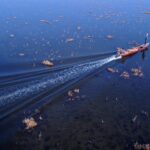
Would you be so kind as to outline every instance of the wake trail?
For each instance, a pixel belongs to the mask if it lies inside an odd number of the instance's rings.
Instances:
[[[85,74],[88,74],[93,71],[110,62],[121,58],[119,57],[117,57],[114,55],[107,58],[100,60],[98,60],[87,63],[80,64],[73,66],[70,68],[65,69],[58,72],[55,72],[50,75],[45,76],[47,77],[42,77],[40,78],[26,83],[12,87],[7,88],[0,91],[0,108],[7,106],[12,103],[23,100],[26,100],[33,95],[37,94],[40,92],[42,92],[48,89],[54,88],[66,83],[67,82],[71,80],[73,80]]]
[[[66,58],[61,60],[55,60],[56,66],[55,66],[51,68],[46,68],[36,69],[33,71],[26,71],[21,73],[9,74],[0,76],[0,88],[6,87],[7,86],[11,86],[19,83],[19,84],[33,79],[39,76],[44,76],[53,72],[59,71],[65,69],[72,67],[74,65],[75,65],[87,62],[92,62],[90,61],[101,59],[107,56],[107,57],[115,53],[113,52],[107,52],[99,54],[95,54],[88,56],[83,56],[70,58]]]

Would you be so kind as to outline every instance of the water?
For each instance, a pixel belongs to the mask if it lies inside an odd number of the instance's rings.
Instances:
[[[50,1],[40,2],[37,5],[37,1],[27,1],[25,7],[22,2],[18,1],[12,2],[3,1],[1,7],[1,14],[3,14],[1,18],[1,42],[0,46],[1,52],[1,73],[8,73],[18,71],[23,71],[26,69],[34,69],[33,64],[39,66],[41,61],[44,59],[56,59],[73,56],[90,55],[94,53],[106,52],[111,50],[115,50],[116,47],[127,47],[128,42],[134,40],[138,42],[141,42],[148,31],[149,24],[147,23],[149,19],[148,15],[144,15],[143,12],[148,9],[148,2],[135,2],[137,7],[132,9],[133,3],[131,2],[122,1],[123,5],[118,4],[117,0],[112,2],[116,4],[113,5],[111,0],[107,2],[87,1],[80,2],[75,0],[73,5],[71,5],[72,2],[68,0],[60,2],[61,1]],[[48,25],[40,22],[41,19],[47,19],[53,25]],[[108,34],[112,34],[114,36],[114,40],[110,41],[105,38]],[[74,43],[67,44],[66,39],[71,37],[75,39]],[[93,38],[89,40],[85,38],[89,35],[93,37]],[[77,9],[81,15],[78,15],[74,9]],[[79,25],[81,27],[81,31],[76,30]],[[19,56],[20,53],[24,53],[24,56]],[[14,38],[9,37],[13,33]],[[128,6],[129,10],[125,7],[123,6]],[[35,4],[37,7],[33,8]]]
[[[47,88],[49,90],[49,93],[50,93],[50,89],[59,88],[61,85],[66,84],[68,82],[79,78],[80,79],[82,77],[83,78],[85,77],[85,75],[87,75],[91,73],[92,74],[94,72],[94,70],[100,69],[100,67],[104,66],[104,65],[109,63],[113,61],[115,61],[121,59],[121,57],[120,56],[116,57],[116,55],[112,55],[112,56],[101,60],[95,60],[96,61],[86,62],[86,63],[77,64],[67,69],[65,69],[61,71],[57,71],[57,72],[46,75],[44,75],[44,77],[41,76],[40,78],[36,78],[33,81],[29,81],[24,83],[20,83],[13,86],[13,85],[11,86],[11,84],[8,87],[6,86],[6,88],[4,88],[0,91],[0,109],[3,110],[1,111],[1,115],[2,117],[0,117],[2,119],[5,116],[6,117],[8,115],[9,116],[15,111],[18,109],[18,107],[16,107],[16,103],[19,105],[19,100],[22,105],[21,106],[23,105],[23,103],[25,103],[26,104],[30,102],[28,99],[34,96],[34,95],[38,95],[40,93],[44,92],[44,91],[47,91]],[[12,104],[15,103],[15,105],[13,106],[13,109],[12,106],[10,104]],[[10,108],[8,109],[8,107],[7,106],[10,106]],[[8,113],[7,113],[7,109],[9,110]],[[4,87],[4,84],[3,84],[3,87]],[[7,109],[4,109],[6,107]],[[13,110],[11,111],[11,109]],[[7,115],[4,114],[7,114]]]
[[[55,66],[60,65],[56,63],[69,57],[71,61],[76,57],[112,52],[118,47],[127,48],[132,47],[133,40],[139,43],[144,43],[144,38],[146,33],[150,33],[150,16],[143,13],[149,11],[150,2],[147,0],[136,1],[122,0],[123,1],[115,0],[100,1],[94,0],[75,0],[47,0],[43,1],[37,0],[26,0],[26,2],[18,0],[11,1],[7,0],[1,0],[0,11],[0,72],[0,108],[2,113],[4,108],[10,106],[14,106],[27,100],[49,89],[57,88],[79,77],[89,74],[95,70],[100,68],[105,64],[112,65],[111,61],[115,60],[114,56],[103,59],[88,61],[88,63],[79,63],[63,70],[45,73],[39,76],[33,73],[45,69],[47,71],[46,67],[41,65],[41,61],[48,59],[54,62]],[[126,144],[130,146],[126,149],[131,149],[135,141],[142,143],[149,143],[149,136],[146,137],[145,134],[149,129],[147,120],[142,118],[141,111],[149,112],[149,66],[149,52],[147,52],[143,61],[140,54],[135,56],[121,64],[117,62],[116,66],[119,71],[118,75],[112,75],[102,70],[100,77],[90,79],[80,87],[84,90],[83,95],[87,95],[88,99],[82,102],[77,101],[74,105],[70,104],[65,110],[60,103],[66,101],[67,97],[63,95],[60,101],[49,108],[47,114],[52,114],[51,119],[44,123],[51,126],[51,121],[55,124],[57,128],[61,130],[59,134],[54,127],[48,128],[54,135],[58,133],[58,138],[51,137],[48,143],[59,143],[62,149],[74,149],[69,146],[72,145],[78,149],[83,147],[78,144],[72,143],[74,138],[79,139],[82,146],[84,142],[90,141],[89,147],[83,146],[85,148],[90,148],[92,141],[99,148],[99,143],[107,149],[117,149],[119,144],[122,150]],[[106,116],[106,125],[100,129],[95,127],[94,131],[89,131],[93,126],[92,122],[99,122],[99,118]],[[144,78],[134,78],[131,74],[131,68],[141,67],[144,74]],[[59,128],[59,122],[67,133],[67,126],[70,130],[70,134],[74,130],[74,137],[70,138],[70,145],[67,139],[62,140],[61,133],[67,138],[67,134]],[[124,71],[128,71],[131,76],[129,80],[123,80],[119,75]],[[87,123],[86,117],[91,120],[91,124],[88,125],[88,132],[85,133],[86,128],[81,116],[82,112],[86,123]],[[77,124],[73,125],[71,121],[75,122],[77,116],[79,116],[78,123],[82,128],[81,133]],[[136,114],[138,117],[137,122],[132,124],[132,119]],[[119,142],[109,140],[114,135],[113,139],[117,139],[116,136],[121,137]],[[43,19],[48,20],[50,24],[47,24],[39,21]],[[73,42],[68,43],[65,41],[69,38],[74,38]],[[69,147],[63,147],[59,140],[64,142]],[[106,103],[102,101],[108,97],[110,103]],[[113,39],[107,39],[106,35],[112,35]],[[29,139],[22,133],[21,139]],[[119,105],[114,99],[119,96]],[[10,77],[21,73],[23,76]],[[96,133],[96,129],[100,131],[101,135]],[[100,135],[104,140],[98,141]],[[113,129],[105,134],[108,128]],[[86,133],[86,137],[78,136]],[[115,124],[115,119],[118,123],[114,129]],[[49,136],[44,132],[43,137]],[[95,137],[91,140],[92,132]],[[73,114],[68,119],[68,114]],[[73,126],[69,127],[65,122]],[[140,131],[135,134],[134,130]],[[62,118],[60,122],[57,117]],[[86,115],[86,111],[89,115],[89,118]],[[31,74],[23,74],[29,72]],[[51,144],[50,148],[54,148]],[[35,75],[34,78],[31,72]],[[2,78],[7,76],[7,79]],[[125,117],[120,117],[119,114]],[[93,100],[92,102],[88,98]],[[112,130],[116,132],[114,134]],[[56,112],[61,112],[60,114]],[[79,147],[74,146],[79,145]]]

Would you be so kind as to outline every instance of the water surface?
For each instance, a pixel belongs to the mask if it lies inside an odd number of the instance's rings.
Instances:
[[[36,102],[45,98],[59,88],[57,88],[53,91],[49,90],[44,94],[45,89],[53,87],[50,82],[53,78],[57,79],[62,78],[66,81],[69,86],[62,92],[60,92],[61,97],[54,99],[53,103],[44,108],[41,114],[43,121],[39,122],[39,127],[33,131],[31,135],[22,132],[23,126],[21,122],[24,117],[28,117],[29,113],[22,115],[24,110],[20,109],[19,113],[23,116],[19,118],[18,111],[12,115],[14,125],[11,128],[8,123],[1,122],[1,131],[4,131],[0,139],[7,139],[7,131],[12,134],[11,140],[3,140],[2,144],[5,150],[7,143],[11,143],[14,149],[32,148],[29,145],[34,145],[36,149],[105,149],[132,149],[135,142],[143,144],[150,143],[149,130],[149,113],[149,97],[150,99],[149,90],[149,79],[150,75],[149,66],[149,62],[150,56],[148,50],[145,54],[144,58],[141,53],[121,63],[122,62],[109,63],[108,66],[112,66],[118,69],[120,73],[111,74],[106,71],[106,65],[102,71],[100,63],[95,62],[88,57],[88,65],[85,67],[82,59],[76,59],[77,57],[84,58],[83,56],[92,56],[96,54],[109,53],[105,58],[106,59],[112,56],[111,51],[113,53],[117,47],[128,48],[134,46],[135,43],[144,43],[144,38],[146,33],[150,33],[150,16],[143,13],[149,11],[150,0],[131,1],[127,0],[109,0],[105,1],[89,0],[46,0],[42,1],[38,0],[28,0],[24,1],[16,0],[12,1],[6,0],[1,0],[0,11],[0,80],[0,107],[8,105],[5,110],[1,108],[1,114],[10,109],[7,108],[18,106],[18,102],[26,101],[29,97],[32,99],[36,97]],[[40,62],[47,59],[54,62],[56,68],[63,64],[67,57],[67,64],[71,64],[74,59],[74,65],[68,66],[71,70],[60,69],[57,77],[57,71],[53,72]],[[87,69],[87,74],[95,69],[100,69],[98,75],[89,78],[84,82],[80,82],[76,85],[77,78]],[[68,94],[62,94],[71,88],[76,88],[80,88],[79,98],[75,101],[68,101]],[[132,76],[131,69],[141,67],[144,74],[142,78]],[[126,80],[119,76],[124,71],[128,71],[130,75],[130,79]],[[73,42],[67,42],[67,38],[74,38]],[[134,124],[131,120],[136,116],[138,116]],[[112,35],[113,39],[108,39],[106,35]],[[42,138],[40,142],[38,136],[42,132]],[[2,103],[4,95],[7,103]],[[48,23],[40,22],[47,19]],[[85,68],[93,66],[90,70]],[[72,75],[72,67],[75,68]],[[66,85],[62,81],[62,87]],[[56,81],[60,84],[60,79]],[[64,64],[65,68],[69,65]],[[34,88],[34,92],[30,90]],[[36,118],[40,117],[37,114]],[[18,94],[16,97],[15,92]],[[20,143],[18,139],[21,139]]]

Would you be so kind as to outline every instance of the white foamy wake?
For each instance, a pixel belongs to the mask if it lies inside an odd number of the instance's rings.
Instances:
[[[120,57],[116,57],[114,54],[113,56],[106,58],[102,60],[99,60],[87,63],[80,64],[56,73],[53,73],[52,76],[47,76],[37,80],[26,83],[24,85],[20,85],[16,87],[5,89],[0,92],[0,107],[5,106],[9,104],[20,100],[24,98],[25,99],[26,99],[34,94],[39,94],[37,93],[42,92],[50,88],[59,86],[71,80],[75,79],[79,77],[85,73],[89,73],[114,60],[120,59]]]

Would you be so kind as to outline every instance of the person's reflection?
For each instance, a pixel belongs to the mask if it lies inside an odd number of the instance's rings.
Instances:
[[[143,51],[142,54],[142,59],[144,62],[145,56],[145,51]]]

